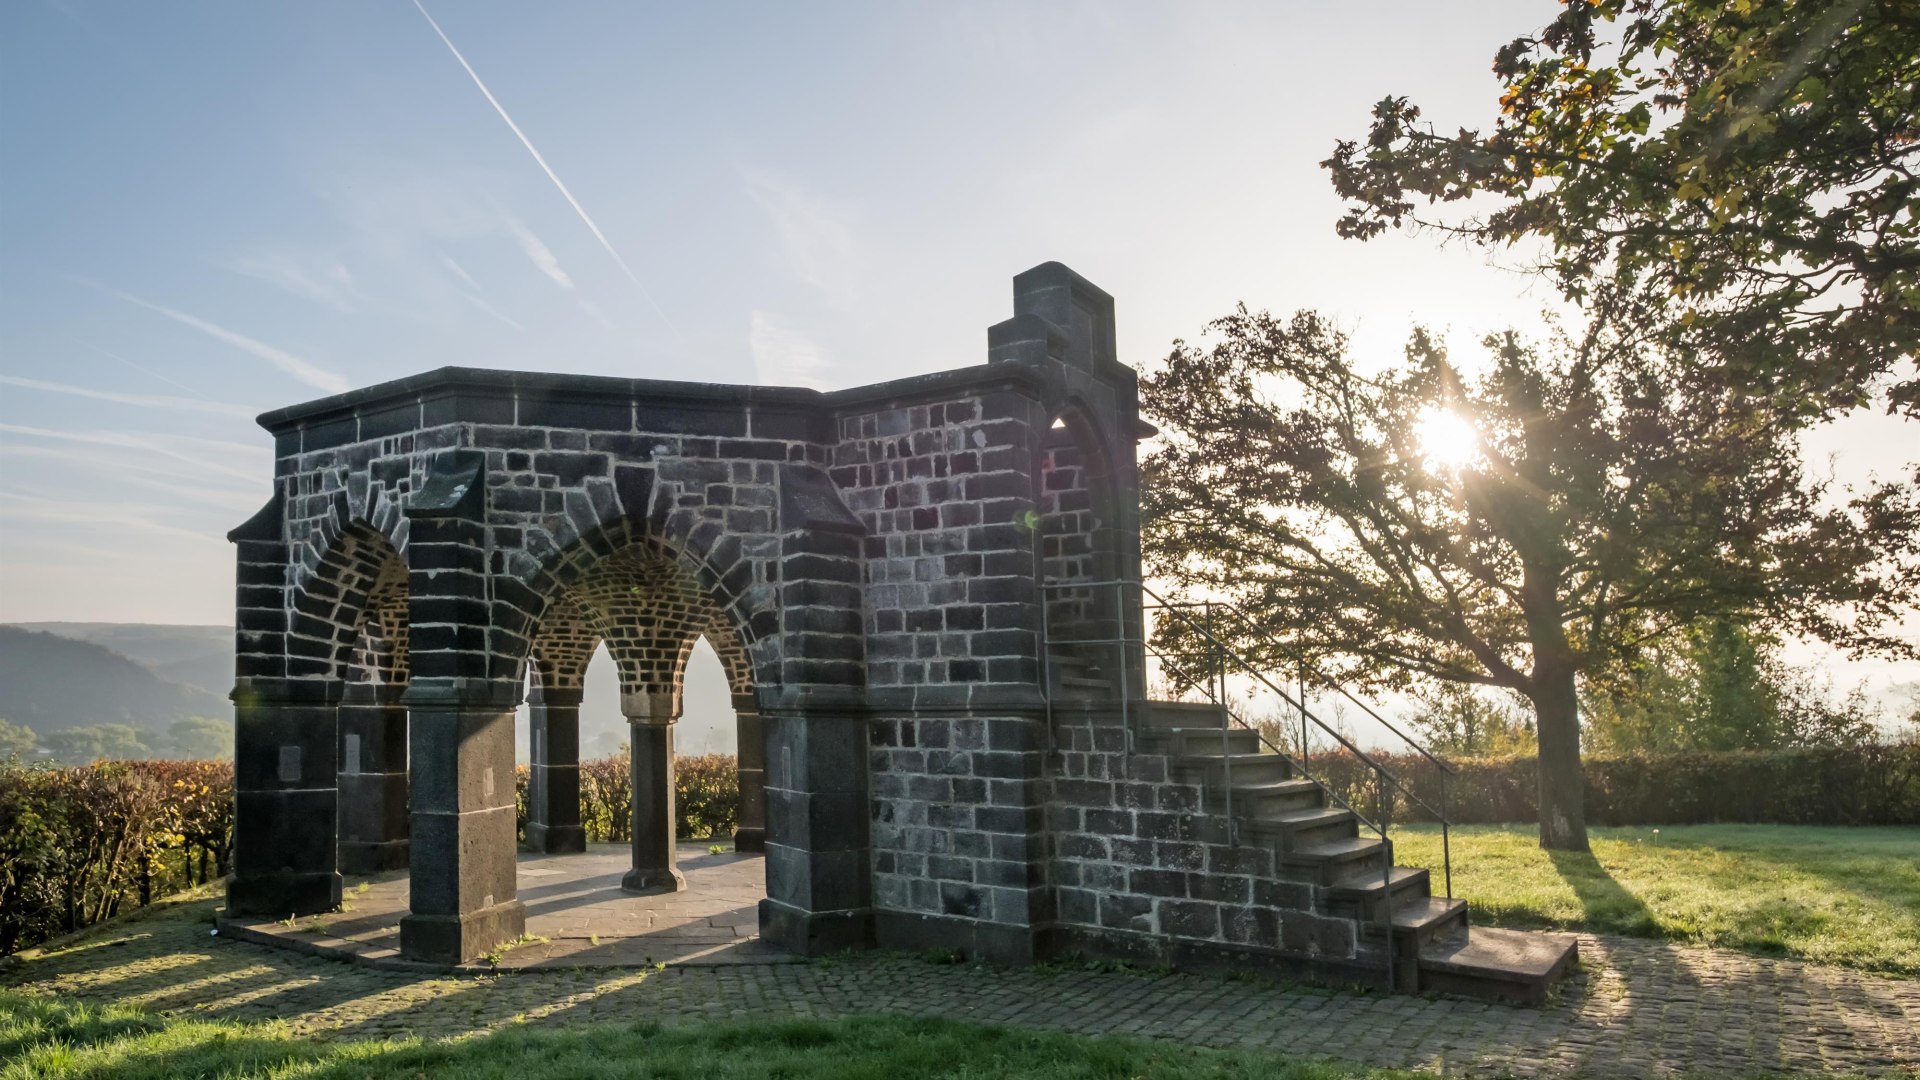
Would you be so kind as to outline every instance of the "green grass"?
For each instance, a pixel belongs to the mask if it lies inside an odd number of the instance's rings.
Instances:
[[[1276,1080],[1413,1080],[1433,1075],[1304,1061],[1268,1053],[1211,1050],[1118,1037],[1084,1037],[947,1021],[877,1017],[702,1027],[610,1023],[575,1029],[511,1028],[497,1033],[444,1041],[396,1040],[327,1042],[295,1037],[272,1025],[249,1025],[160,1018],[122,1007],[93,1009],[11,991],[0,993],[0,1080],[85,1077],[91,1080],[184,1080],[188,1078],[333,1080],[457,1076],[462,1080],[503,1080],[534,1076],[581,1078],[781,1078],[785,1080],[893,1080],[905,1077],[978,1078],[1016,1076],[1049,1080],[1269,1078]]]
[[[1593,828],[1591,855],[1543,852],[1532,826],[1463,826],[1452,829],[1453,892],[1471,903],[1473,921],[1490,925],[1578,930],[1673,940],[1909,976],[1920,975],[1920,829],[1721,825],[1660,827],[1656,841],[1653,828]],[[1436,893],[1442,888],[1439,829],[1412,825],[1394,832],[1396,862],[1431,868]]]

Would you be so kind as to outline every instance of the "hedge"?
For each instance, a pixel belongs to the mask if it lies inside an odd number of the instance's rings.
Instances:
[[[1730,823],[1818,825],[1920,825],[1920,743],[1901,744],[1771,751],[1725,751],[1589,757],[1584,760],[1587,820],[1592,824],[1625,826]],[[1445,794],[1448,820],[1464,825],[1537,821],[1537,761],[1532,755],[1506,757],[1451,760],[1456,772],[1447,778]],[[1311,756],[1308,770],[1361,813],[1374,818],[1383,808],[1371,768],[1345,751]],[[1375,755],[1405,785],[1434,808],[1442,808],[1441,771],[1418,754]],[[1397,791],[1388,808],[1392,822],[1434,821],[1436,815]]]
[[[123,909],[225,875],[231,838],[232,766],[229,762],[148,760],[59,768],[32,768],[0,763],[0,956],[113,916]]]
[[[728,839],[738,823],[740,799],[735,762],[733,755],[712,754],[676,758],[676,836],[680,839]],[[580,810],[582,826],[590,842],[624,843],[631,840],[631,777],[629,756],[620,754],[580,762]],[[524,764],[517,768],[517,825],[520,838],[524,839],[527,811],[528,768]]]

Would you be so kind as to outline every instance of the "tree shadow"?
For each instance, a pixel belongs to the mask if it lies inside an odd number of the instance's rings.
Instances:
[[[1582,906],[1586,926],[1591,932],[1662,938],[1660,923],[1650,908],[1637,896],[1617,881],[1591,852],[1548,850],[1547,855],[1555,870],[1573,891]]]

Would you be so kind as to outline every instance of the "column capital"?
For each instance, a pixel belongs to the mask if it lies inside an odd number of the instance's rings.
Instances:
[[[632,725],[664,726],[676,723],[680,717],[681,704],[678,693],[650,691],[622,692],[621,699],[621,711]]]
[[[535,685],[527,692],[526,703],[531,706],[542,706],[566,708],[576,708],[581,705],[584,697],[584,688],[549,688]]]
[[[400,699],[411,708],[431,708],[494,707],[510,710],[521,703],[524,687],[512,681],[465,678],[415,678]]]
[[[346,685],[342,680],[330,678],[299,679],[285,678],[239,677],[229,697],[237,706],[246,707],[281,705],[331,705],[340,702]]]

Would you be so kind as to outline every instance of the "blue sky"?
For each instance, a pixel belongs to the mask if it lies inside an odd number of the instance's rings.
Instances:
[[[1147,361],[1234,305],[1325,308],[1354,330],[1359,350],[1387,359],[1419,321],[1466,341],[1501,325],[1531,322],[1550,298],[1540,285],[1420,236],[1345,243],[1332,234],[1338,206],[1318,165],[1337,138],[1363,135],[1372,101],[1410,93],[1441,123],[1479,123],[1493,106],[1492,51],[1551,15],[1543,0],[1461,3],[723,4],[429,2],[427,9],[578,203],[578,213],[410,0],[173,4],[14,0],[0,16],[0,618],[223,623],[230,618],[232,554],[222,535],[268,495],[269,446],[250,413],[447,364],[721,381],[843,386],[981,362],[985,327],[1010,313],[1009,276],[1045,259],[1062,259],[1116,296],[1122,359]]]

